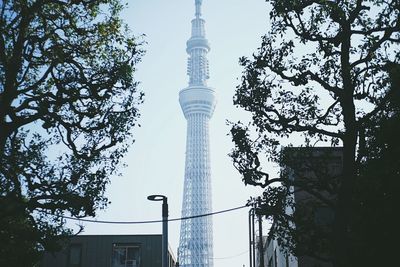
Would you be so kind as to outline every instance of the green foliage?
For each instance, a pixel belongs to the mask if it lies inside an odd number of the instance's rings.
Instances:
[[[358,250],[352,231],[357,235],[353,221],[366,219],[365,214],[372,212],[369,205],[364,215],[354,213],[358,209],[348,203],[361,203],[368,194],[363,190],[375,182],[385,187],[380,173],[384,171],[386,164],[375,164],[375,159],[385,160],[381,157],[396,144],[381,140],[390,139],[390,133],[383,130],[389,122],[398,125],[398,119],[388,119],[399,111],[388,107],[398,99],[399,72],[400,58],[400,2],[396,0],[391,1],[369,0],[334,1],[302,0],[269,0],[272,10],[270,14],[271,24],[269,32],[264,36],[260,47],[251,59],[241,57],[240,62],[244,69],[241,82],[236,91],[234,104],[253,114],[251,124],[236,123],[232,127],[231,132],[235,147],[231,155],[235,166],[242,175],[245,183],[268,188],[274,184],[293,185],[323,201],[330,202],[335,197],[333,204],[334,220],[331,230],[330,249],[335,266],[351,266],[352,251]],[[264,158],[278,162],[284,167],[288,165],[278,156],[281,140],[300,136],[305,137],[302,146],[311,147],[320,144],[334,146],[343,146],[343,173],[334,184],[324,183],[298,184],[284,175],[274,178],[262,170]],[[286,231],[276,225],[275,232],[294,242],[299,238],[299,231]],[[330,193],[327,198],[323,193],[319,198],[314,194],[321,190]],[[376,173],[364,170],[371,168],[365,166],[375,166]],[[376,189],[375,194],[382,194],[386,190]],[[398,177],[399,173],[392,169],[391,175]],[[308,251],[316,251],[315,247]]]
[[[59,246],[58,241],[72,233],[65,226],[65,221],[58,216],[66,214],[77,217],[94,216],[96,209],[105,208],[108,202],[104,192],[110,176],[117,173],[120,161],[133,141],[131,128],[135,125],[139,115],[137,107],[143,100],[143,94],[137,91],[137,83],[133,78],[133,72],[142,55],[141,44],[131,34],[119,15],[123,7],[119,0],[5,0],[0,3],[0,205],[0,234],[2,242],[0,246],[0,265],[11,266],[33,266],[44,249],[53,250]]]

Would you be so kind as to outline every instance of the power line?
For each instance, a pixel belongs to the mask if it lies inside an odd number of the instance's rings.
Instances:
[[[245,250],[247,251],[241,252],[241,253],[230,256],[224,257],[213,258],[211,259],[217,260],[221,260],[234,258],[240,256],[249,252],[249,250]]]
[[[142,224],[159,223],[164,222],[161,220],[156,220],[136,221],[112,221],[98,220],[79,218],[72,217],[60,215],[57,215],[60,217],[66,219],[84,222],[94,223],[109,224]],[[198,215],[191,216],[178,218],[168,219],[169,222],[174,221],[178,221],[196,218],[210,216],[218,214],[225,213],[244,208],[249,206],[246,205],[215,212]]]

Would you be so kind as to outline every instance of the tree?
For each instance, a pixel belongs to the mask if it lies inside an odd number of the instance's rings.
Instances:
[[[131,128],[134,127],[139,116],[137,106],[142,102],[143,94],[137,90],[137,85],[132,76],[143,52],[140,43],[131,34],[119,16],[123,6],[119,0],[2,0],[0,4],[0,240],[0,266],[32,266],[40,257],[44,248],[51,251],[58,248],[62,239],[72,234],[60,216],[65,215],[77,217],[94,216],[96,209],[105,208],[108,202],[104,192],[111,175],[118,173],[118,166],[129,145],[133,142]]]
[[[400,159],[398,156],[400,152],[400,141],[398,137],[400,133],[400,66],[390,65],[388,70],[391,83],[390,95],[389,93],[385,107],[373,116],[369,121],[365,123],[365,131],[368,138],[365,145],[365,159],[360,163],[359,172],[357,179],[358,188],[353,196],[353,206],[354,215],[351,224],[353,231],[352,238],[357,246],[355,246],[354,252],[359,260],[358,264],[364,266],[389,266],[394,264],[396,252],[395,248],[384,244],[389,244],[396,242],[399,233],[398,228],[393,216],[397,212],[398,208],[397,204],[400,200],[399,187],[400,189]],[[373,244],[382,244],[384,245],[370,245],[372,241]]]
[[[343,172],[338,181],[334,206],[334,216],[332,242],[334,266],[351,266],[353,246],[352,237],[352,211],[353,195],[359,188],[360,170],[362,163],[366,162],[371,152],[369,145],[374,133],[366,129],[373,119],[386,108],[389,100],[398,88],[394,86],[394,80],[390,78],[394,72],[398,74],[400,33],[400,1],[360,0],[340,1],[296,0],[291,1],[271,0],[271,29],[262,39],[262,44],[252,59],[243,58],[239,61],[244,68],[241,84],[237,88],[234,103],[252,114],[252,122],[249,126],[242,123],[234,124],[231,131],[235,147],[231,155],[237,168],[242,175],[245,183],[267,188],[275,183],[282,182],[290,185],[290,180],[282,178],[273,178],[261,169],[264,154],[269,159],[279,162],[278,147],[282,138],[296,137],[300,134],[304,136],[306,146],[312,146],[314,142],[330,142],[332,146],[343,145]],[[303,190],[312,193],[316,191],[312,186],[302,185]]]

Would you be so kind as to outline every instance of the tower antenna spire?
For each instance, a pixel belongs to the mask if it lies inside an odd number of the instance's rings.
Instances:
[[[201,16],[201,10],[202,0],[195,0],[195,4],[196,10],[195,15],[197,18]]]

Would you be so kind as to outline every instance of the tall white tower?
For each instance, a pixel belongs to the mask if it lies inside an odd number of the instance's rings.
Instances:
[[[207,80],[209,77],[209,71],[207,55],[210,49],[209,43],[205,37],[205,21],[201,17],[201,10],[202,0],[195,0],[195,17],[192,21],[192,30],[191,37],[187,42],[188,63],[187,68],[187,73],[189,76],[189,86],[181,90],[179,94],[179,101],[185,117],[187,121],[187,136],[185,169],[184,188],[182,208],[182,217],[188,217],[212,212],[211,195],[211,180],[209,146],[209,121],[213,113],[216,103],[215,93],[213,89],[207,86]],[[181,224],[180,241],[178,252],[178,258],[180,266],[187,267],[213,267],[213,241],[212,220],[210,216],[183,220]]]

